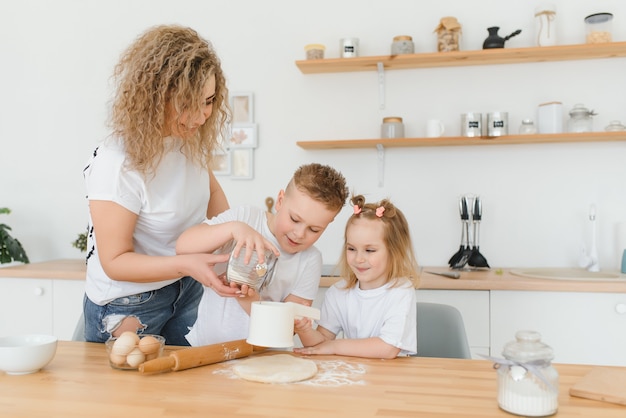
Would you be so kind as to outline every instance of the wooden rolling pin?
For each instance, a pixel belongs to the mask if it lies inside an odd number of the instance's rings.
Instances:
[[[159,358],[147,361],[139,365],[138,369],[141,374],[148,374],[161,372],[178,371],[244,357],[248,356],[255,351],[263,351],[265,348],[254,346],[243,340],[234,341],[197,347],[185,348],[171,352],[168,356],[159,357]]]

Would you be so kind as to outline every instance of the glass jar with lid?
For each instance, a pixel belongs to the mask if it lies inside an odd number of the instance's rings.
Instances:
[[[519,134],[521,135],[528,134],[536,134],[537,130],[534,123],[532,119],[523,119],[520,126],[519,130]]]
[[[613,120],[605,127],[605,131],[610,132],[617,132],[626,131],[626,126],[625,126],[618,120]]]
[[[515,334],[516,340],[508,343],[504,347],[503,354],[506,360],[499,364],[497,369],[498,377],[498,404],[503,410],[518,415],[540,417],[555,414],[558,408],[558,392],[559,378],[558,373],[551,364],[553,357],[553,349],[541,341],[541,335],[534,331],[522,330]]]
[[[593,131],[593,121],[592,117],[596,115],[594,111],[587,108],[582,104],[577,104],[569,111],[570,119],[568,124],[569,132],[576,133],[585,132],[589,132]]]
[[[394,36],[391,48],[391,55],[410,54],[414,54],[414,44],[411,36],[405,35]]]

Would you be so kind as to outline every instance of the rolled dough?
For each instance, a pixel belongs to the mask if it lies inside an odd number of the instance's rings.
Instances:
[[[314,376],[317,372],[317,367],[314,361],[300,358],[287,354],[278,354],[270,356],[253,357],[239,362],[233,366],[235,374],[244,379],[257,382],[270,383],[287,383],[300,381],[308,379]]]

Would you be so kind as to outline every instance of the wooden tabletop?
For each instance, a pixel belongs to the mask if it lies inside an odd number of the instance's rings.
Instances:
[[[489,361],[421,358],[399,358],[392,360],[372,360],[348,357],[327,356],[311,357],[318,364],[319,374],[309,381],[291,384],[269,384],[246,381],[235,376],[231,368],[236,360],[182,371],[143,376],[135,371],[121,371],[110,368],[103,344],[60,341],[54,360],[39,373],[17,376],[0,373],[0,416],[16,418],[23,417],[130,417],[287,417],[291,418],[328,417],[511,417],[497,406],[496,372]],[[569,388],[589,372],[594,366],[555,364],[560,374],[559,417],[581,416],[598,418],[626,416],[626,406],[568,396]],[[267,351],[259,355],[271,355],[277,352]]]

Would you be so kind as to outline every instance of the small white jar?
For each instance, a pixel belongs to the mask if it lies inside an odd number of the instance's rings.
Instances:
[[[404,126],[402,118],[393,116],[395,117],[387,117],[383,118],[383,122],[381,126],[381,138],[404,138]]]

